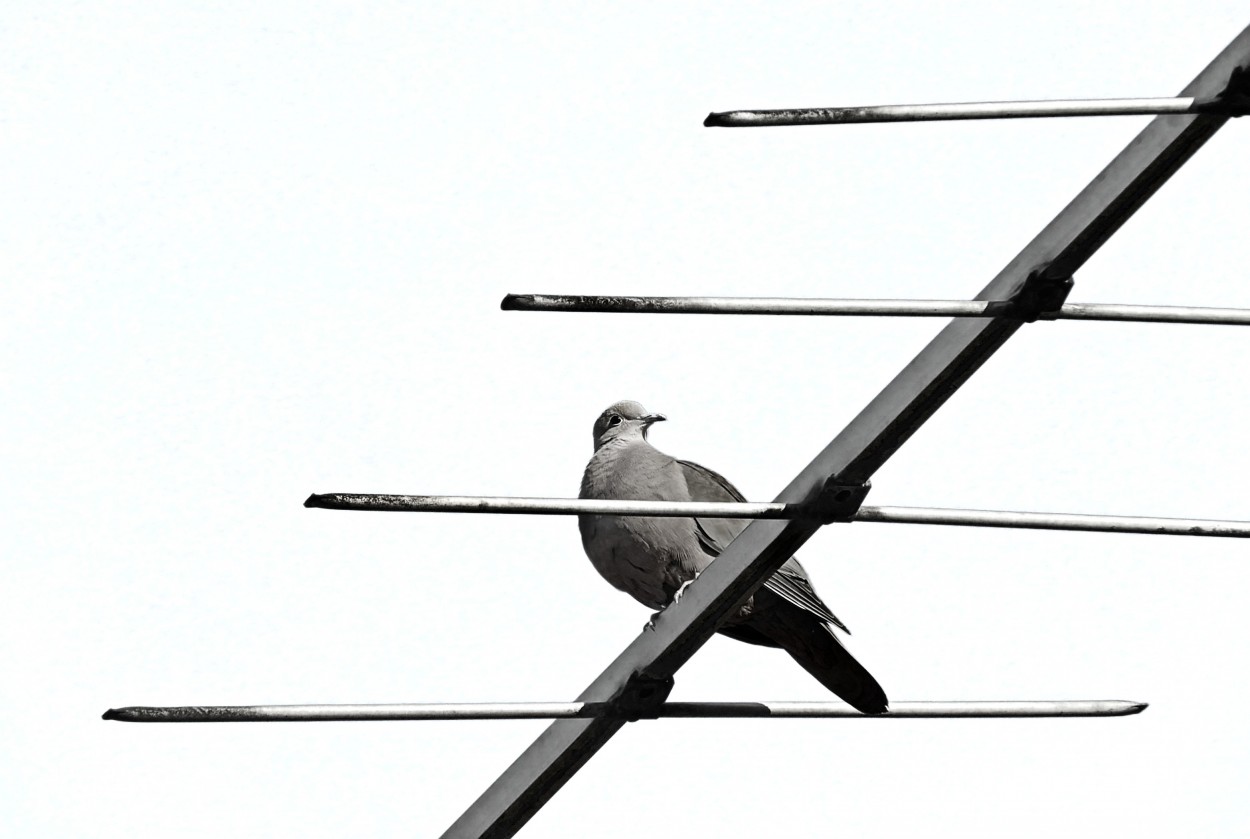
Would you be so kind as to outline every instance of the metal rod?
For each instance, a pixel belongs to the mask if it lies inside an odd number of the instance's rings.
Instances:
[[[972,317],[985,315],[988,301],[900,300],[764,298],[726,297],[615,296],[519,294],[507,294],[501,304],[501,309],[509,311],[599,312],[608,313],[809,315]]]
[[[792,109],[745,110],[710,113],[703,123],[709,127],[750,127],[895,122],[1064,117],[1159,115],[1197,113],[1194,97],[1048,100],[923,104]]]
[[[603,704],[575,703],[484,703],[462,704],[345,704],[151,707],[137,706],[108,709],[102,719],[128,722],[161,723],[206,722],[274,722],[329,721],[530,719],[593,717]]]
[[[899,300],[641,296],[527,295],[509,294],[504,297],[500,307],[507,311],[595,312],[608,313],[785,315],[828,316],[962,317],[983,318],[1001,316],[1001,307],[985,300]],[[1236,325],[1250,325],[1250,309],[1104,304],[1064,304],[1058,312],[1041,314],[1043,320],[1084,320]]]
[[[803,505],[780,503],[729,503],[591,500],[551,498],[518,498],[451,496],[345,494],[313,495],[305,502],[305,506],[339,510],[564,515],[592,514],[621,516],[734,518],[760,520],[808,520],[812,516]],[[880,507],[862,506],[851,521],[1127,533],[1250,538],[1250,522],[1192,519],[906,507]]]
[[[304,503],[304,507],[344,510],[462,513],[565,515],[589,514],[658,517],[691,517],[767,519],[789,519],[801,517],[797,505],[778,503],[731,503],[591,500],[555,498],[527,498],[451,496],[353,494],[312,494]]]
[[[854,521],[897,523],[1098,532],[1191,536],[1250,538],[1250,522],[1169,518],[1112,516],[1056,513],[1039,513],[908,507],[875,507],[863,506],[855,516]]]
[[[1207,115],[1157,117],[976,296],[983,300],[1012,299],[1032,276],[1068,278],[1227,121],[1227,116]],[[782,492],[775,501],[798,504],[820,489],[831,474],[848,483],[866,480],[1019,328],[1020,323],[1006,318],[956,320],[946,326],[825,449],[816,456]],[[681,600],[657,617],[654,630],[641,633],[583,692],[578,701],[609,701],[642,675],[656,681],[671,677],[712,635],[720,621],[787,560],[820,526],[813,520],[753,521],[691,585]],[[625,723],[618,718],[556,719],[443,834],[455,839],[512,837]],[[1186,97],[1210,99],[1224,93],[1235,73],[1244,75],[1250,66],[1250,27],[1239,34],[1180,94]]]
[[[1113,304],[1065,304],[1055,319],[1134,322],[1159,322],[1189,324],[1235,325],[1250,325],[1250,309],[1167,306],[1148,306]],[[1050,315],[1042,314],[1041,319],[1052,319]]]
[[[561,703],[386,704],[133,707],[111,709],[102,716],[107,720],[147,723],[260,722],[381,721],[568,719],[605,717],[613,714],[607,703],[573,702]],[[841,702],[669,702],[658,708],[659,718],[988,718],[1125,716],[1141,713],[1149,704],[1118,700],[1080,700],[1076,701],[894,702],[887,713],[877,716],[865,715]]]

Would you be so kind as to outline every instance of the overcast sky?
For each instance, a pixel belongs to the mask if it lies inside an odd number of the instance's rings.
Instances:
[[[504,292],[958,298],[972,296],[1146,124],[1147,118],[726,130],[701,127],[708,110],[1062,97],[1170,96],[1187,84],[1249,21],[1244,2],[729,3],[457,3],[6,3],[0,14],[0,199],[3,608],[0,612],[0,834],[37,837],[438,836],[545,727],[543,721],[137,726],[99,720],[119,705],[571,700],[638,634],[649,612],[593,572],[571,518],[361,514],[303,509],[310,491],[573,496],[591,451],[591,422],[607,404],[628,397],[670,417],[651,434],[658,448],[724,472],[752,500],[770,500],[942,326],[941,321],[524,314],[498,311]],[[1133,699],[1152,703],[1140,717],[1089,720],[663,721],[629,725],[525,827],[522,836],[1212,836],[1250,833],[1247,544],[1228,540],[860,524],[825,528],[800,553],[820,593],[856,634],[846,643],[896,700]],[[1249,329],[1067,322],[1027,326],[876,474],[869,503],[1246,519]],[[1250,307],[1245,258],[1250,126],[1231,122],[1079,273],[1071,301]],[[818,700],[832,697],[784,654],[715,637],[678,675],[674,700]]]

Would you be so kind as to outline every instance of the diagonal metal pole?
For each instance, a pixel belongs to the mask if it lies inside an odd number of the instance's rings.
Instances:
[[[1030,283],[1067,280],[1173,173],[1227,121],[1226,117],[1204,115],[1156,117],[977,297],[994,301],[1013,298]],[[866,481],[1023,322],[1020,318],[1003,317],[986,320],[957,320],[946,327],[778,496],[779,503],[803,503],[818,495],[832,475],[845,485]],[[814,519],[753,521],[688,589],[682,599],[659,616],[654,631],[644,631],[577,699],[582,702],[614,701],[641,684],[662,685],[713,633],[718,624],[822,525]],[[446,832],[444,837],[510,837],[625,724],[621,718],[558,719],[510,766]],[[1244,79],[1250,60],[1250,32],[1247,28],[1182,92],[1182,96],[1217,98],[1229,85],[1235,70]],[[653,690],[662,703],[665,690]]]

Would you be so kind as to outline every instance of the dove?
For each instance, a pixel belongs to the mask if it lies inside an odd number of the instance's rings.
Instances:
[[[593,566],[608,582],[652,609],[662,609],[679,598],[683,589],[724,550],[749,522],[739,519],[639,517],[582,514],[578,517],[583,546]],[[840,642],[832,628],[850,632],[816,593],[803,567],[792,557],[754,593],[745,606],[718,629],[721,634],[743,642],[782,649],[827,688],[864,714],[877,714],[886,712],[889,701],[880,685]],[[638,401],[619,401],[602,412],[593,425],[594,453],[585,470],[579,495],[582,499],[730,502],[747,500],[725,477],[699,464],[677,459],[654,448],[647,439],[649,428],[666,416],[648,412]]]

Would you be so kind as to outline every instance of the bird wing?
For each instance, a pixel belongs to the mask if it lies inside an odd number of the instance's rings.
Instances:
[[[793,604],[838,627],[849,634],[849,629],[831,611],[815,592],[803,568],[796,558],[791,557],[764,583],[764,587]],[[699,464],[678,459],[687,482],[691,500],[719,502],[726,501],[746,502],[746,498],[726,479],[718,473]],[[696,529],[702,549],[714,558],[746,527],[746,520],[695,517]]]

